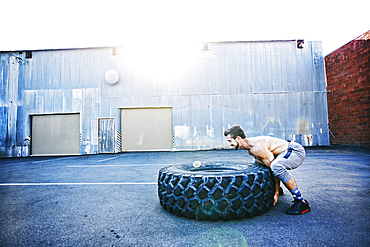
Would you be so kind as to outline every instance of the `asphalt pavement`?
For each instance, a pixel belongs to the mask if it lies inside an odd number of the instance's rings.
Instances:
[[[285,195],[279,197],[279,202],[266,213],[250,218],[227,221],[201,221],[179,217],[166,211],[160,206],[157,193],[157,182],[158,170],[164,166],[187,163],[195,161],[242,161],[252,162],[252,157],[244,150],[221,150],[186,152],[145,152],[59,157],[36,157],[0,159],[0,246],[191,246],[370,246],[370,149],[350,147],[331,146],[306,148],[307,155],[303,164],[297,169],[292,171],[304,198],[310,202],[311,212],[294,217],[283,212],[292,205],[292,195],[284,188]]]

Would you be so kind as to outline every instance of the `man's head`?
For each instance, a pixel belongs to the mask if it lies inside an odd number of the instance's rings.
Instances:
[[[239,126],[237,125],[233,125],[233,126],[227,129],[224,133],[224,134],[226,137],[231,146],[236,150],[239,148],[240,144],[238,138],[239,137],[243,139],[247,137],[246,136],[243,129]]]

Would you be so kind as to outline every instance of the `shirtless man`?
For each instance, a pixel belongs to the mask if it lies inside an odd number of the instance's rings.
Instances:
[[[236,150],[239,148],[247,150],[249,154],[253,156],[258,163],[270,167],[275,177],[276,192],[275,193],[273,206],[278,200],[280,184],[280,180],[292,194],[294,199],[294,205],[286,211],[287,214],[294,215],[299,215],[310,211],[308,200],[304,200],[292,175],[288,170],[294,169],[300,166],[303,162],[305,158],[305,149],[299,144],[294,142],[290,142],[273,137],[265,136],[246,138],[244,131],[240,126],[235,125],[226,130],[224,134],[232,147]]]

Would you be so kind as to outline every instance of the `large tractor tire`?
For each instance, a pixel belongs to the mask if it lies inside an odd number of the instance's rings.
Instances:
[[[270,168],[254,163],[216,162],[209,162],[203,164],[197,168],[190,164],[171,166],[160,169],[158,179],[158,193],[161,206],[166,210],[176,215],[188,218],[195,218],[201,220],[222,220],[241,219],[247,217],[251,217],[268,211],[273,205],[275,190],[275,184],[273,175]]]

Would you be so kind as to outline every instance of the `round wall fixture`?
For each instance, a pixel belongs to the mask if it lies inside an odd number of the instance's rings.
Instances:
[[[119,75],[117,71],[113,69],[108,70],[105,74],[105,81],[109,84],[113,84],[117,83],[119,79]]]

